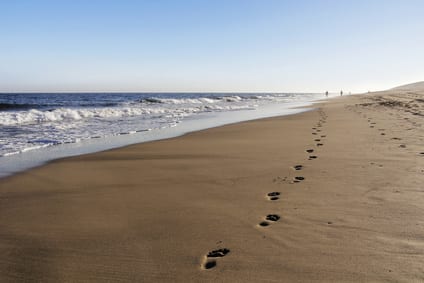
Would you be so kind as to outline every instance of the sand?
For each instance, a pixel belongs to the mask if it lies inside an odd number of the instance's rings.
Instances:
[[[424,152],[423,139],[424,91],[420,88],[410,88],[334,99],[317,105],[315,110],[296,115],[264,119],[225,126],[189,134],[182,137],[130,146],[120,149],[59,160],[44,166],[0,180],[0,281],[69,282],[83,281],[166,282],[348,282],[374,281],[413,282],[424,281]]]

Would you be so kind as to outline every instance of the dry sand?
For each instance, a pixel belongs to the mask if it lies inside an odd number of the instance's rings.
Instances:
[[[410,88],[335,99],[318,105],[316,110],[297,115],[252,121],[201,131],[177,138],[131,146],[116,150],[60,160],[0,181],[0,281],[69,282],[81,281],[172,282],[337,282],[382,281],[405,282],[424,281],[424,144],[423,139],[424,91],[419,88]],[[267,194],[271,192],[279,192],[274,201]],[[258,225],[265,220],[269,226]]]

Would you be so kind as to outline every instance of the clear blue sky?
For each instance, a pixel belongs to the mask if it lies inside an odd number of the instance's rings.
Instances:
[[[337,91],[341,89],[354,92],[388,88],[405,83],[424,80],[424,0],[240,0],[151,0],[147,1],[111,0],[0,0],[0,91],[234,91]]]

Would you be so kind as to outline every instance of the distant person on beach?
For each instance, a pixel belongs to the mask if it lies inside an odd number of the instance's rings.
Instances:
[[[343,91],[341,89],[340,94],[341,97],[343,95]]]
[[[325,94],[326,96],[327,98],[328,96],[328,92],[327,90]]]

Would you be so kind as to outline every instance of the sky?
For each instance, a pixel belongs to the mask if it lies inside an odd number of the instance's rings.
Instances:
[[[0,92],[110,91],[167,92],[305,92],[344,91],[353,93],[385,89],[408,83],[424,80],[424,1],[420,0],[210,0],[38,0],[0,0]]]

